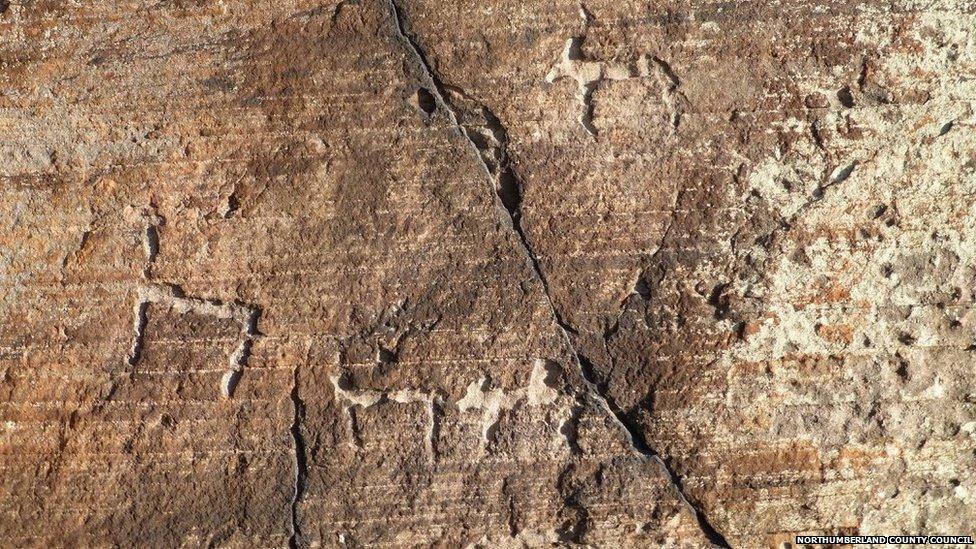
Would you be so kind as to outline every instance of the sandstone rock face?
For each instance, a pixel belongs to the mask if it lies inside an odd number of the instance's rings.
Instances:
[[[0,370],[0,537],[4,546],[451,547],[778,547],[796,534],[972,533],[976,487],[976,311],[976,141],[973,137],[976,5],[964,0],[751,2],[660,1],[211,0],[78,2],[0,1]]]

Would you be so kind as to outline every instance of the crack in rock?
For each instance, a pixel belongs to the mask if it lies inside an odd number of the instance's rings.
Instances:
[[[680,480],[665,462],[646,442],[638,427],[630,422],[625,414],[613,405],[611,399],[601,391],[595,380],[591,363],[577,350],[572,338],[577,332],[564,319],[556,306],[540,263],[521,225],[521,210],[522,188],[520,179],[509,163],[507,132],[499,120],[482,104],[481,109],[484,114],[491,115],[494,142],[487,146],[462,123],[460,115],[449,99],[449,90],[435,73],[422,48],[406,31],[401,9],[395,0],[389,0],[389,7],[397,35],[417,61],[425,79],[429,81],[436,100],[444,109],[457,130],[475,150],[494,187],[496,199],[506,213],[534,275],[541,285],[550,311],[568,348],[572,350],[578,370],[589,394],[627,436],[633,450],[645,459],[656,463],[681,501],[695,518],[703,532],[711,542],[720,547],[730,547],[724,537],[713,528],[700,510],[691,503],[684,494]],[[601,73],[611,73],[601,68]]]
[[[290,398],[293,408],[293,420],[290,428],[295,454],[295,472],[294,489],[290,506],[292,531],[289,540],[289,548],[294,549],[300,546],[298,542],[302,535],[298,517],[298,505],[304,495],[308,473],[308,468],[305,439],[301,429],[301,423],[305,413],[305,404],[299,394],[299,367],[296,363],[293,373],[293,382],[290,394]],[[311,344],[308,350],[311,351]]]

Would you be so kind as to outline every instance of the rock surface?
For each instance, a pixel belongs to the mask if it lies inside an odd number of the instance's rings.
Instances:
[[[327,0],[13,1],[0,1],[0,466],[0,536],[4,546],[519,547],[565,546],[778,547],[798,533],[963,534],[976,522],[976,355],[976,143],[973,139],[976,5],[965,0],[760,2]]]

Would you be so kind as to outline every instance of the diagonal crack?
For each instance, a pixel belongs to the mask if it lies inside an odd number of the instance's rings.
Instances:
[[[696,519],[702,531],[711,542],[720,547],[730,547],[721,534],[714,529],[700,510],[687,499],[679,477],[647,442],[640,430],[599,386],[590,361],[577,349],[572,336],[578,333],[563,317],[553,300],[547,279],[521,223],[522,181],[512,167],[508,154],[508,136],[505,127],[487,106],[481,105],[481,110],[494,143],[486,141],[484,135],[478,134],[463,124],[447,93],[448,89],[435,72],[423,50],[405,28],[401,9],[395,0],[387,0],[398,37],[416,59],[425,78],[432,87],[432,93],[437,101],[444,109],[458,131],[476,152],[493,186],[496,205],[506,216],[521,245],[522,250],[535,276],[541,284],[549,309],[567,345],[573,352],[574,358],[589,395],[627,435],[631,446],[641,457],[657,464],[682,502]]]
[[[511,167],[507,151],[508,139],[507,130],[497,117],[485,106],[481,106],[486,128],[490,131],[490,140],[486,141],[485,137],[464,125],[449,98],[447,87],[434,72],[424,52],[410,35],[406,33],[403,23],[401,10],[394,0],[388,0],[398,36],[418,60],[424,76],[433,87],[432,93],[439,104],[443,106],[458,132],[465,138],[477,154],[493,185],[497,205],[506,215],[535,274],[542,284],[547,298],[551,295],[546,278],[542,275],[542,269],[521,225],[522,182]],[[565,330],[576,333],[562,318],[558,310],[554,307],[550,298],[549,305],[560,326]]]

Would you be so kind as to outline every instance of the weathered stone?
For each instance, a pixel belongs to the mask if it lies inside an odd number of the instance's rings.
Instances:
[[[444,2],[425,0],[94,2],[0,1],[0,211],[7,221],[0,229],[0,539],[8,546],[344,546],[778,546],[800,533],[971,534],[976,456],[976,382],[971,374],[976,323],[976,231],[972,83],[976,10],[970,2],[660,2],[632,0]]]

